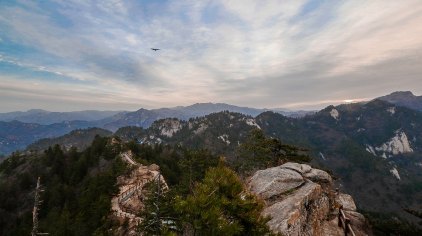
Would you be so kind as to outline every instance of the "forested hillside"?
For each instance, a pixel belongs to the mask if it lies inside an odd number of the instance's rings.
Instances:
[[[292,146],[283,146],[279,141],[265,136],[257,130],[248,135],[244,144],[240,146],[235,157],[227,160],[202,149],[190,149],[178,146],[139,144],[132,141],[127,143],[119,141],[119,138],[96,137],[90,146],[82,151],[72,148],[67,151],[61,149],[59,145],[48,148],[45,152],[15,153],[0,165],[0,191],[4,194],[0,195],[0,235],[28,235],[32,226],[32,211],[34,190],[37,177],[40,176],[45,191],[41,196],[43,200],[39,216],[40,222],[40,230],[55,235],[107,235],[122,226],[111,214],[110,202],[112,197],[117,194],[116,181],[117,177],[129,173],[131,168],[121,161],[120,153],[129,150],[134,154],[137,161],[144,164],[157,164],[172,190],[161,197],[165,200],[159,213],[163,217],[170,216],[178,226],[176,233],[193,229],[199,232],[216,234],[240,235],[244,232],[269,232],[265,223],[267,219],[260,217],[261,202],[252,195],[246,197],[247,201],[239,199],[228,202],[223,199],[237,197],[245,190],[241,178],[247,176],[250,172],[259,168],[273,166],[289,160],[308,160],[306,155],[298,153],[299,149]],[[215,221],[208,221],[209,214],[221,214],[201,208],[201,194],[208,195],[208,189],[220,185],[221,190],[215,198],[215,202],[228,218]],[[157,228],[142,229],[142,224],[139,229],[147,232],[163,234],[166,230],[175,231],[162,225]],[[154,212],[142,211],[137,213],[147,219]],[[214,175],[223,177],[220,182],[215,179]],[[238,222],[235,226],[230,224],[234,219]],[[196,205],[198,209],[190,208]],[[147,202],[145,208],[150,207]],[[197,221],[197,217],[203,220]]]
[[[117,191],[115,184],[117,176],[124,174],[127,170],[121,159],[115,158],[119,151],[119,147],[109,143],[109,139],[97,137],[91,146],[81,153],[75,149],[65,152],[58,146],[51,147],[41,154],[28,155],[16,153],[0,164],[0,189],[2,193],[0,197],[0,235],[27,235],[31,232],[32,224],[32,208],[34,201],[34,192],[37,176],[41,177],[41,182],[45,190],[42,194],[42,201],[40,216],[40,227],[43,232],[48,232],[52,235],[89,235],[106,231],[109,223],[107,216],[109,212],[111,196]]]

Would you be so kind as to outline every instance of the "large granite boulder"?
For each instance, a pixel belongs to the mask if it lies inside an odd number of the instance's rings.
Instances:
[[[270,229],[274,232],[280,232],[286,235],[321,235],[321,231],[320,222],[325,218],[329,211],[329,202],[328,197],[322,195],[322,190],[321,186],[310,181],[306,181],[305,185],[304,185],[292,194],[264,209],[263,214],[272,218],[268,223]]]
[[[332,184],[332,177],[326,172],[322,170],[316,169],[312,169],[312,170],[304,175],[306,178],[318,183],[325,183]]]
[[[282,194],[302,185],[304,181],[303,177],[298,172],[288,169],[277,167],[257,171],[254,175],[250,180],[251,191],[258,195],[264,199],[266,199]]]
[[[303,174],[310,172],[312,169],[312,167],[306,164],[301,164],[292,162],[288,162],[280,166],[282,168],[286,169],[290,169],[300,173]]]
[[[264,201],[266,205],[262,213],[265,216],[269,216],[271,219],[267,224],[273,232],[280,233],[287,236],[292,235],[298,236],[307,235],[325,236],[326,235],[344,235],[343,231],[338,227],[337,223],[338,206],[342,205],[346,215],[351,219],[351,223],[358,235],[371,235],[370,229],[362,215],[356,212],[356,208],[352,196],[345,194],[335,194],[332,185],[332,178],[327,172],[310,167],[309,165],[289,162],[280,166],[258,171],[249,179],[249,187],[251,191],[261,197]]]

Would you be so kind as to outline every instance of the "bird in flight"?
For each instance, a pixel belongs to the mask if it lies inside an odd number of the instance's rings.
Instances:
[[[156,51],[160,50],[161,49],[155,48],[151,48],[151,50]]]

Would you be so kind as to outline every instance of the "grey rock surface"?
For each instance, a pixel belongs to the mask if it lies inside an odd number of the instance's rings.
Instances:
[[[332,177],[326,172],[322,170],[317,169],[313,169],[309,172],[307,173],[303,176],[315,182],[320,183],[327,183],[331,184],[332,182]]]
[[[327,172],[310,167],[309,165],[289,162],[280,166],[257,171],[249,180],[249,189],[263,199],[266,205],[263,210],[262,214],[271,218],[267,224],[273,232],[280,233],[287,236],[293,235],[298,236],[306,235],[325,236],[344,235],[342,229],[338,226],[337,217],[339,211],[338,206],[343,205],[345,214],[349,218],[356,235],[371,235],[371,231],[364,217],[360,213],[356,212],[356,206],[351,196],[346,194],[341,193],[337,195],[333,189],[331,176]]]
[[[297,172],[289,169],[285,169],[278,167],[274,167],[269,169],[261,170],[257,171],[254,175],[250,180],[251,189],[254,193],[258,195],[264,199],[270,198],[292,190],[293,189],[298,187],[304,183],[303,177]]]
[[[356,211],[357,209],[354,201],[351,195],[346,194],[342,193],[340,193],[337,197],[337,201],[342,205],[344,210],[351,211]]]
[[[292,162],[288,162],[280,166],[282,168],[294,170],[302,174],[304,174],[310,172],[312,169],[312,167],[306,164],[301,164]]]

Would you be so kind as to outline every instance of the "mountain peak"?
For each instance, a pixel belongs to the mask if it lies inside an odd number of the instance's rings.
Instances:
[[[412,109],[420,111],[422,111],[422,96],[416,96],[410,91],[398,91],[392,93],[388,95],[377,98],[377,99],[399,106],[403,106]]]
[[[394,92],[388,95],[384,96],[385,97],[394,97],[392,96],[397,97],[415,97],[415,95],[410,91],[397,91],[395,92]]]

